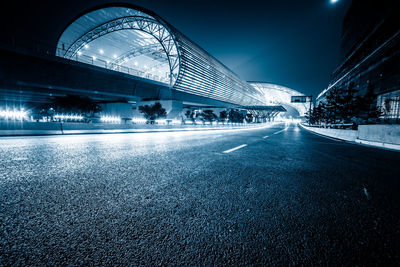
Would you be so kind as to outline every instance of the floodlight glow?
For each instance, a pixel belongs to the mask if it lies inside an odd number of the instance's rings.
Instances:
[[[333,4],[337,3],[339,0],[330,0],[330,3]]]
[[[83,52],[79,51],[77,52],[78,56],[82,55],[82,53]]]
[[[84,46],[85,49],[88,49],[89,47],[86,43]]]
[[[142,118],[132,118],[132,122],[137,123],[146,123],[147,120]]]
[[[106,122],[112,122],[116,123],[121,122],[121,118],[116,116],[102,116],[100,119],[101,121]]]
[[[116,53],[115,55],[114,53],[113,58],[116,59],[117,57]]]
[[[22,109],[18,110],[0,110],[0,117],[7,119],[14,119],[21,120],[27,117],[27,112]]]
[[[67,115],[61,114],[55,114],[54,117],[54,119],[64,121],[68,120],[69,121],[80,121],[84,119],[84,117],[80,115],[66,114]]]
[[[99,52],[102,56],[104,54],[104,50],[100,49],[99,48]]]
[[[160,119],[155,121],[157,122],[155,123],[160,124],[166,124],[167,122],[167,120],[165,119]]]
[[[156,120],[157,125],[158,124],[162,124],[167,125],[165,124],[172,125],[181,124],[181,121],[176,119],[160,119]]]
[[[134,63],[135,66],[138,66],[138,62],[136,60]]]
[[[98,58],[95,56],[93,56],[92,59],[95,60]]]

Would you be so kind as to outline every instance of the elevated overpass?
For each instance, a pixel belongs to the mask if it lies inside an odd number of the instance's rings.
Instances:
[[[228,68],[155,13],[130,4],[108,4],[83,12],[71,21],[60,34],[56,44],[50,45],[26,42],[19,43],[14,41],[11,45],[0,47],[0,101],[9,105],[17,103],[43,103],[53,97],[71,94],[86,96],[99,101],[136,103],[149,100],[172,100],[182,102],[183,107],[190,105],[198,107],[244,108],[258,112],[264,108],[264,113],[274,110],[271,114],[286,111],[282,106],[288,104],[284,96],[299,93],[281,86],[264,83],[246,83]],[[298,106],[300,115],[304,113]]]

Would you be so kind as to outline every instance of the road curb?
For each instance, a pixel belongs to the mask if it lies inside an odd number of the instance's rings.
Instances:
[[[331,136],[325,135],[324,134],[313,131],[310,127],[305,126],[300,123],[300,126],[307,131],[319,136],[326,138],[333,139],[337,141],[341,141],[347,143],[361,145],[376,148],[400,152],[400,145],[393,144],[381,142],[371,141],[361,139],[357,138],[353,141],[346,140],[335,136]]]

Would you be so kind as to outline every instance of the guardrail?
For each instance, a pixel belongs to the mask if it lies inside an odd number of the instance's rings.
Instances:
[[[169,84],[169,78],[164,78],[158,75],[150,73],[149,72],[152,68],[150,67],[145,71],[128,67],[113,63],[111,58],[109,62],[107,60],[99,59],[102,55],[98,53],[95,53],[91,56],[86,55],[81,53],[80,55],[76,54],[71,60],[107,69],[124,73],[135,76],[157,81],[167,84]],[[12,38],[11,42],[0,42],[0,48],[7,50],[11,50],[17,52],[31,54],[43,57],[50,58],[63,58],[55,55],[61,55],[65,54],[66,50],[64,49],[47,44],[41,42],[29,40],[17,41]]]

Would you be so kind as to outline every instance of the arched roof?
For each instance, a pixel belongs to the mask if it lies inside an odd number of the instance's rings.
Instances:
[[[304,116],[308,109],[308,104],[304,103],[291,103],[291,96],[303,96],[305,95],[293,89],[283,86],[275,84],[262,82],[249,82],[251,86],[255,88],[264,95],[266,103],[270,105],[286,105],[290,106],[294,108],[298,111],[300,116]]]
[[[61,57],[86,63],[162,82],[169,85],[174,90],[238,105],[265,105],[264,98],[260,92],[241,79],[233,72],[171,25],[152,12],[127,4],[101,7],[83,14],[72,22],[61,35],[58,41],[56,54]]]
[[[176,44],[170,31],[162,21],[158,18],[136,9],[120,6],[110,6],[91,11],[81,16],[71,23],[60,36],[57,47],[57,55],[63,57],[131,74],[170,84],[172,85],[178,76],[179,70],[179,57]]]

